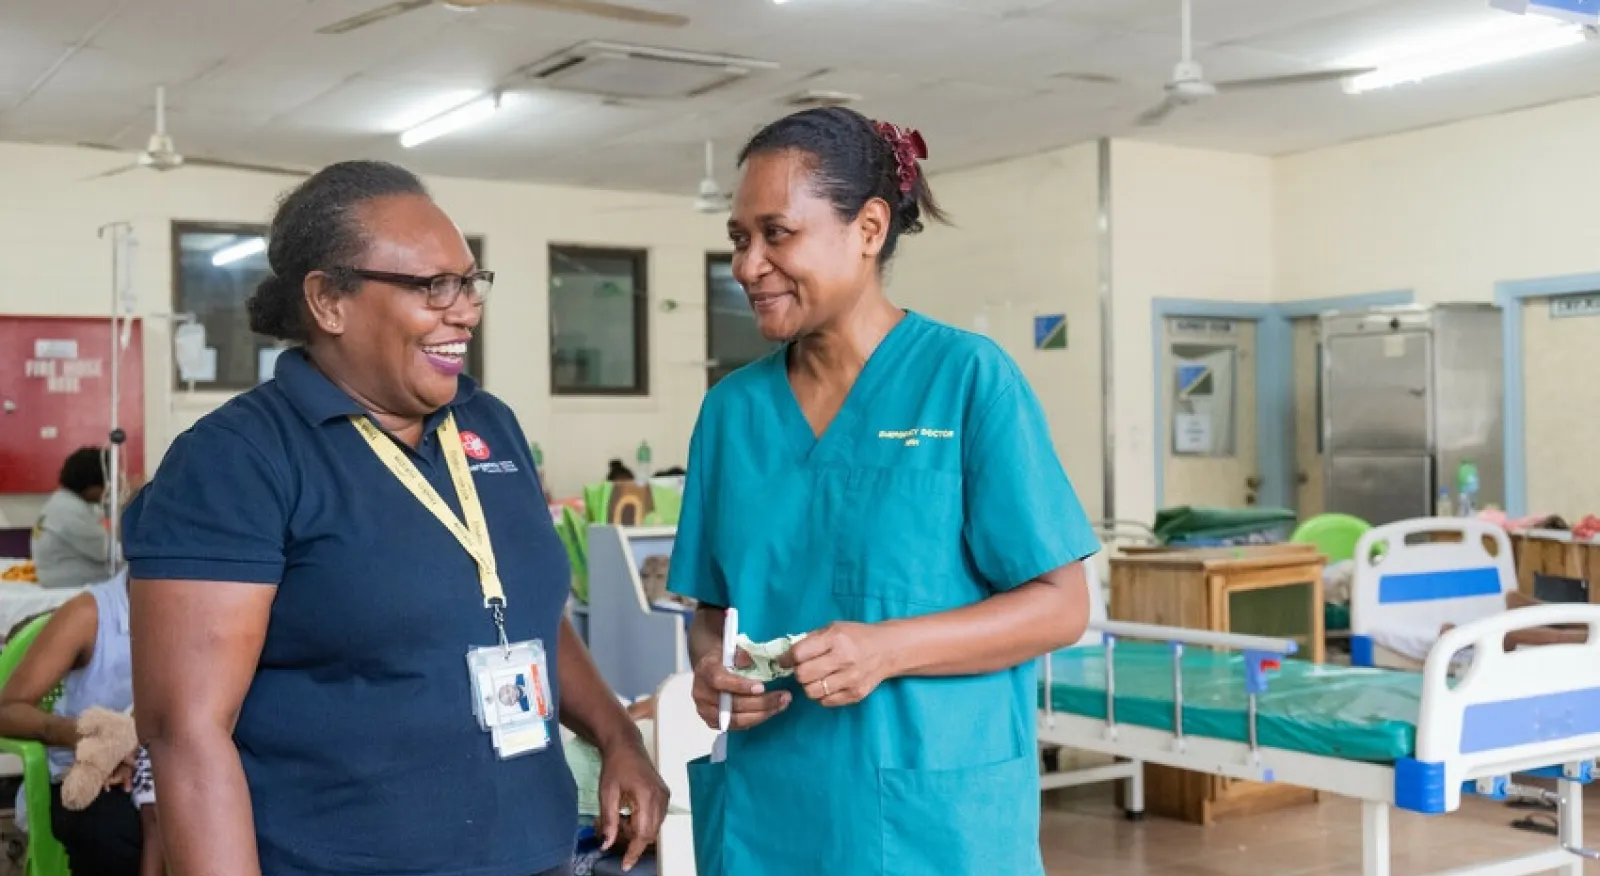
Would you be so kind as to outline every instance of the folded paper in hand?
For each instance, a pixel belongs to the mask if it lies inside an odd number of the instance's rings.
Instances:
[[[762,682],[767,682],[792,675],[794,670],[781,667],[778,662],[793,646],[805,638],[805,634],[785,636],[763,643],[752,642],[745,634],[740,634],[737,641],[737,648],[749,655],[752,663],[750,667],[735,666],[731,670],[735,675]]]

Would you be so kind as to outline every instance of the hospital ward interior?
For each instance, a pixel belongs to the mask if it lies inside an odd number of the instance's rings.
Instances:
[[[1017,366],[1099,547],[1082,560],[1089,618],[1078,640],[1031,661],[1037,777],[1039,850],[1049,876],[1256,876],[1599,873],[1600,638],[1600,224],[1578,207],[1600,201],[1600,3],[1589,0],[259,0],[15,0],[0,5],[0,680],[8,686],[53,615],[87,592],[130,579],[122,517],[177,441],[233,399],[275,381],[294,345],[254,331],[248,299],[270,274],[271,220],[284,194],[327,165],[356,158],[392,162],[420,176],[493,282],[460,368],[516,415],[536,477],[517,475],[565,551],[565,614],[672,795],[658,834],[630,873],[712,876],[690,767],[739,755],[695,706],[690,643],[697,602],[667,589],[695,466],[719,463],[690,453],[703,398],[780,348],[761,333],[729,233],[745,142],[790,113],[838,106],[915,131],[921,170],[950,220],[903,241],[882,282],[896,307],[984,339]],[[62,770],[89,766],[90,730],[71,751],[45,736],[0,739],[0,876],[73,876],[61,831]],[[571,874],[622,874],[620,847],[601,848],[601,752],[563,725],[560,745],[578,792]],[[911,421],[870,426],[908,451],[962,434]],[[47,721],[89,689],[70,675],[27,708]],[[478,481],[519,471],[463,432]],[[136,659],[105,680],[128,727]],[[771,496],[755,477],[739,486],[757,519]],[[157,804],[126,823],[153,849]],[[969,722],[1008,707],[971,700]],[[780,440],[753,427],[741,442]]]

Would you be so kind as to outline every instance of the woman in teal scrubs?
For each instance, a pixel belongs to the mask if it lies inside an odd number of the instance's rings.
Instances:
[[[881,275],[901,236],[921,230],[922,215],[942,219],[917,162],[926,154],[920,135],[838,107],[787,116],[758,133],[739,155],[743,173],[729,223],[736,277],[746,291],[760,328],[780,349],[719,382],[704,402],[690,450],[685,496],[668,589],[700,601],[690,641],[699,714],[716,727],[720,693],[734,694],[725,761],[692,764],[691,785],[700,876],[1040,875],[1035,658],[1078,640],[1089,616],[1082,560],[1100,548],[1057,457],[1039,403],[1014,362],[991,341],[900,309],[886,299]],[[763,687],[722,668],[723,616],[736,607],[739,631],[757,642],[806,633],[781,662],[795,673]]]

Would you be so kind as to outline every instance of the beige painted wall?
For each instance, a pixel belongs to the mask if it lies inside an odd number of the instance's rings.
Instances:
[[[1156,508],[1153,442],[1163,440],[1154,418],[1152,307],[1155,298],[1170,298],[1265,302],[1272,299],[1273,208],[1271,159],[1184,149],[1127,141],[1115,141],[1112,152],[1115,420],[1115,470],[1118,518],[1151,522]]]

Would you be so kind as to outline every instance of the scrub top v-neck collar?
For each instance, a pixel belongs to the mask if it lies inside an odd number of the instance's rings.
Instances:
[[[815,434],[795,393],[788,374],[787,363],[794,342],[787,343],[770,357],[768,369],[783,414],[784,428],[801,461],[810,464],[844,461],[861,412],[867,408],[888,375],[893,372],[893,361],[899,349],[914,332],[922,317],[908,309],[871,353],[837,413],[819,437]]]

